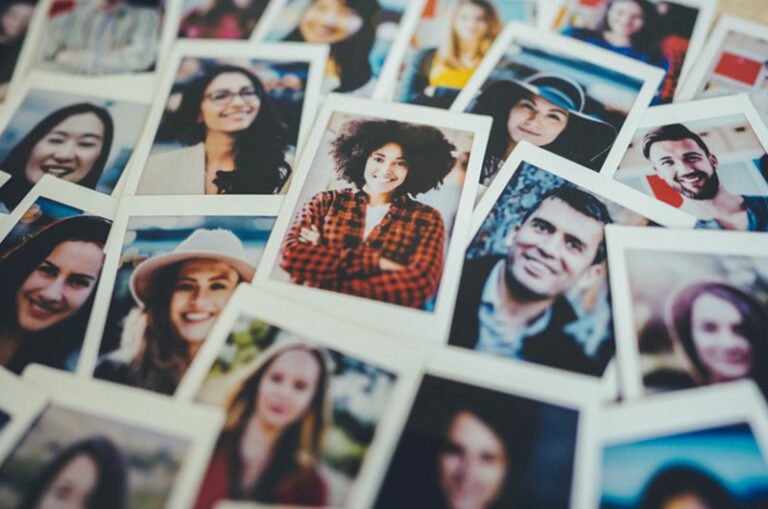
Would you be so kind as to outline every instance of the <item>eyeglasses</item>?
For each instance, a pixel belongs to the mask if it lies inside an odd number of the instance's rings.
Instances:
[[[228,104],[233,100],[235,96],[239,96],[244,102],[253,103],[259,101],[259,96],[254,88],[241,89],[239,92],[232,92],[228,90],[219,90],[205,95],[205,98],[209,100],[216,106],[224,106]]]

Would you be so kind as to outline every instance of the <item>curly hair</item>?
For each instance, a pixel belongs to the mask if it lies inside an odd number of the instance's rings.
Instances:
[[[418,195],[439,186],[445,177],[451,170],[456,160],[452,153],[456,148],[439,129],[429,126],[417,125],[387,120],[357,120],[347,122],[332,144],[331,155],[335,162],[335,169],[340,178],[361,189],[365,183],[364,173],[367,160],[374,151],[390,143],[399,145],[409,168],[404,183],[396,190],[401,194]]]

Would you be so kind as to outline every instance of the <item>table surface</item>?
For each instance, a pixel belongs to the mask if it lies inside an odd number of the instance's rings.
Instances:
[[[730,14],[750,20],[763,23],[768,24],[768,0],[720,0],[719,7],[719,12]]]

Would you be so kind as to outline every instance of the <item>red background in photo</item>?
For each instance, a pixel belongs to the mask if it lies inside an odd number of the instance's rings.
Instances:
[[[715,68],[714,72],[719,75],[753,86],[762,71],[762,63],[756,60],[747,58],[728,52],[723,52]]]

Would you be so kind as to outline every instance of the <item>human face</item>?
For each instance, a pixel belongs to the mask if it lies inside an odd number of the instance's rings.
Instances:
[[[317,359],[310,351],[300,348],[293,348],[280,353],[267,368],[262,377],[258,389],[255,415],[266,426],[279,429],[283,429],[301,419],[306,413],[318,387],[320,380],[321,368]]]
[[[98,485],[98,467],[95,461],[89,456],[82,454],[71,459],[59,472],[46,489],[35,509],[87,509],[89,505],[89,500]]]
[[[9,39],[13,39],[23,34],[28,26],[34,9],[33,4],[21,3],[16,3],[9,6],[2,15],[0,19],[0,27],[2,30],[2,35]]]
[[[205,340],[216,319],[234,291],[239,281],[238,272],[225,262],[209,259],[193,259],[183,263],[180,268],[170,302],[170,321],[177,335],[184,340],[194,344]]]
[[[44,330],[74,315],[90,296],[97,282],[104,258],[102,247],[95,243],[79,241],[66,241],[57,245],[51,252],[27,277],[18,290],[15,298],[19,325],[24,332],[36,332]]]
[[[466,44],[478,43],[483,38],[487,35],[489,29],[485,11],[477,5],[469,3],[463,3],[457,10],[455,17],[454,30],[459,40]]]
[[[660,509],[717,509],[712,506],[703,500],[697,495],[693,493],[685,493],[673,496],[662,502]]]
[[[201,111],[199,120],[203,122],[207,129],[214,132],[235,133],[247,129],[256,118],[260,110],[261,102],[252,82],[246,75],[236,72],[226,72],[215,77],[206,88],[201,106]]]
[[[494,502],[501,492],[506,471],[507,460],[504,445],[496,433],[474,414],[467,412],[459,412],[453,419],[447,435],[445,449],[440,453],[438,461],[439,473],[439,483],[448,507],[452,509],[482,509]]]
[[[101,120],[93,113],[89,112],[70,116],[58,124],[39,141],[35,144],[30,153],[25,168],[25,175],[28,182],[34,184],[47,174],[72,182],[80,182],[91,172],[104,147],[104,126]]]
[[[653,143],[649,151],[649,158],[654,165],[654,169],[664,181],[683,196],[696,200],[708,200],[714,198],[719,188],[719,180],[716,173],[718,161],[713,154],[708,155],[692,138],[685,138],[681,140],[666,140]]]
[[[391,195],[405,180],[409,170],[406,160],[404,159],[401,146],[395,143],[389,143],[372,152],[367,159],[364,171],[364,175],[365,183],[363,189],[368,195]]]
[[[744,335],[744,326],[742,314],[731,302],[711,294],[702,294],[693,302],[691,317],[691,332],[696,353],[709,374],[711,379],[716,382],[739,379],[748,375],[752,368],[753,362],[753,354],[750,342]]]
[[[544,146],[554,142],[567,126],[569,117],[569,112],[548,100],[536,95],[520,99],[510,110],[507,125],[509,135],[515,142],[527,141],[537,146]]]
[[[643,28],[645,20],[644,15],[640,6],[632,0],[616,0],[610,7],[607,14],[607,23],[609,28],[613,33],[627,37],[631,37]]]
[[[506,280],[530,296],[536,298],[553,298],[563,294],[575,286],[582,277],[599,273],[600,268],[593,264],[598,248],[603,240],[604,224],[577,211],[558,198],[548,198],[532,213],[514,234],[507,256],[506,271]]]
[[[315,0],[306,10],[301,18],[298,28],[305,41],[309,43],[323,43],[332,44],[340,42],[351,37],[363,27],[363,18],[342,0]]]

